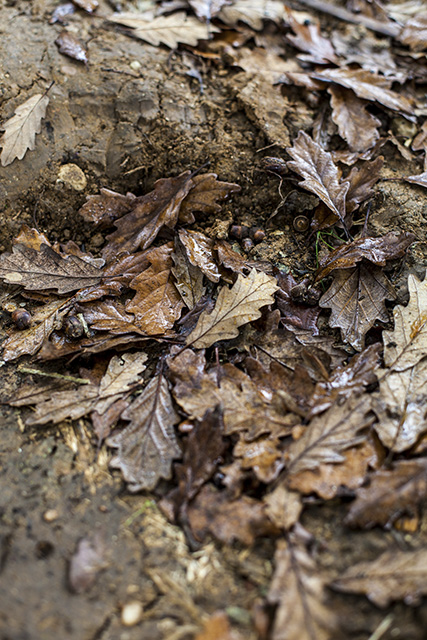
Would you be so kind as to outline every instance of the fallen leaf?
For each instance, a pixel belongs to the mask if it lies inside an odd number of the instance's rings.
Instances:
[[[270,520],[279,528],[287,531],[293,527],[298,521],[303,509],[302,501],[300,496],[297,492],[291,491],[282,484],[275,488],[272,492],[267,494],[264,498],[264,502],[266,505],[266,512]]]
[[[282,81],[284,76],[289,72],[295,72],[299,70],[299,63],[294,59],[285,59],[276,54],[272,51],[260,48],[250,49],[245,47],[240,50],[237,58],[234,64],[248,73],[260,75],[273,84]]]
[[[178,422],[179,418],[173,406],[167,382],[163,375],[159,374],[153,377],[143,391],[126,410],[122,415],[123,420],[129,420],[130,424],[121,431],[107,438],[107,445],[118,450],[117,454],[110,460],[110,466],[120,469],[128,486],[129,491],[152,490],[161,478],[170,479],[172,471],[171,466],[174,459],[181,457],[181,450],[178,444],[174,430],[174,425]]]
[[[179,238],[186,250],[189,261],[193,266],[198,267],[207,278],[213,282],[219,282],[221,276],[213,256],[213,249],[214,241],[202,233],[184,229],[179,230]]]
[[[293,46],[310,55],[302,56],[301,58],[314,64],[320,64],[337,63],[337,58],[333,46],[329,38],[325,38],[321,35],[319,25],[308,21],[300,22],[296,19],[293,12],[287,8],[284,20],[288,23],[295,35],[289,34],[285,37]]]
[[[134,206],[136,198],[133,194],[129,193],[125,195],[120,194],[108,189],[102,188],[99,195],[90,195],[86,197],[87,202],[80,208],[78,213],[82,216],[85,221],[97,224],[109,224],[129,212]]]
[[[157,180],[152,191],[144,196],[137,198],[134,208],[114,223],[118,230],[106,237],[109,242],[104,248],[102,253],[104,258],[108,260],[123,252],[133,252],[139,247],[145,249],[150,246],[163,226],[173,229],[178,219],[180,204],[193,186],[189,170],[176,177]]]
[[[204,20],[210,22],[212,18],[216,16],[219,12],[223,6],[230,4],[230,0],[189,0],[189,3],[199,19]]]
[[[75,297],[81,302],[87,302],[97,300],[105,296],[117,296],[123,293],[128,286],[131,280],[141,273],[144,270],[149,267],[149,262],[147,258],[149,255],[149,250],[130,254],[126,252],[124,252],[114,258],[108,263],[103,272],[103,279],[101,283],[92,287],[88,287],[80,290]]]
[[[185,247],[177,234],[174,241],[174,250],[172,257],[174,264],[171,270],[175,280],[175,285],[181,296],[183,302],[188,309],[193,309],[205,293],[206,289],[203,284],[203,273],[198,266],[193,266],[188,257]]]
[[[350,184],[346,198],[346,208],[347,216],[357,209],[360,203],[373,196],[374,192],[372,188],[375,183],[380,179],[380,171],[384,162],[383,156],[380,156],[371,162],[368,161],[364,162],[361,168],[353,167],[346,179]]]
[[[226,613],[221,611],[218,611],[210,616],[204,623],[203,629],[195,638],[195,640],[242,640],[242,636],[236,631],[231,629],[228,617]]]
[[[77,548],[70,561],[68,577],[70,589],[75,593],[80,594],[89,591],[94,584],[100,571],[107,566],[106,559],[106,550],[98,535],[94,540],[85,537],[78,542]]]
[[[370,101],[378,102],[389,109],[410,114],[414,114],[414,106],[411,100],[389,88],[393,82],[389,79],[364,69],[333,68],[335,69],[327,69],[312,73],[313,78],[321,81],[334,83],[351,90],[360,98]]]
[[[184,303],[172,279],[172,243],[150,250],[147,258],[151,265],[129,283],[129,287],[136,290],[136,294],[126,305],[126,311],[134,314],[134,323],[148,335],[161,334],[172,327],[181,314]]]
[[[361,562],[349,568],[337,579],[330,585],[335,589],[345,592],[365,594],[377,607],[385,607],[395,600],[402,600],[409,605],[418,605],[422,595],[427,594],[427,550],[423,549],[408,552],[397,549],[385,551],[374,561]]]
[[[13,245],[20,244],[40,252],[41,245],[43,244],[51,246],[50,242],[44,233],[38,231],[37,229],[28,227],[25,223],[21,228],[19,234],[13,240]]]
[[[348,514],[344,522],[350,526],[368,528],[378,525],[388,527],[398,518],[405,514],[412,515],[417,513],[419,505],[424,501],[427,489],[427,461],[423,458],[410,460],[399,460],[394,463],[391,469],[380,469],[370,476],[368,485],[357,489],[356,500],[352,503]]]
[[[72,0],[73,4],[75,4],[77,7],[82,9],[88,13],[93,13],[97,9],[99,5],[98,0]]]
[[[218,255],[218,259],[220,264],[236,273],[240,273],[244,276],[248,275],[252,268],[262,271],[268,275],[273,275],[273,269],[271,263],[267,261],[258,261],[248,260],[244,258],[240,254],[233,250],[230,244],[224,240],[217,240],[215,243],[214,248]]]
[[[145,19],[136,13],[124,13],[114,14],[107,19],[111,22],[122,25],[132,29],[132,36],[143,40],[154,46],[162,44],[172,49],[177,48],[179,43],[196,46],[199,40],[208,40],[211,34],[220,30],[211,24],[208,29],[207,25],[202,23],[196,18],[192,16],[187,16],[185,12],[179,12],[166,16],[159,16],[150,20]]]
[[[45,94],[36,94],[16,108],[14,116],[5,122],[2,126],[4,132],[0,140],[0,146],[2,146],[2,150],[0,158],[2,167],[10,164],[17,158],[20,160],[24,157],[28,149],[35,150],[35,135],[41,132],[41,120],[45,117],[46,111],[49,101],[49,97]]]
[[[261,30],[263,27],[263,21],[268,19],[279,23],[283,20],[285,13],[284,4],[278,0],[265,0],[261,3],[257,0],[237,0],[232,5],[223,7],[218,17],[224,22],[229,25],[236,25],[240,21],[244,22],[256,30]]]
[[[280,442],[277,435],[264,435],[248,443],[244,434],[240,433],[240,438],[233,450],[233,456],[240,464],[243,470],[252,469],[259,481],[267,484],[273,481],[277,476],[283,466],[282,457],[282,453],[280,449]]]
[[[399,36],[399,40],[404,44],[409,46],[412,51],[422,51],[427,49],[427,12],[421,12],[416,15],[405,22],[404,26]]]
[[[284,540],[278,540],[274,560],[275,570],[267,596],[267,603],[278,606],[276,612],[271,633],[271,640],[330,640],[336,630],[336,622],[335,615],[332,610],[326,607],[325,580],[315,563],[302,544],[291,538],[291,543]]]
[[[260,308],[273,303],[274,299],[272,296],[277,289],[277,285],[275,279],[262,273],[257,273],[254,268],[246,279],[240,275],[231,289],[224,287],[220,290],[214,309],[210,314],[203,312],[198,321],[196,327],[187,338],[187,344],[197,348],[209,347],[219,340],[231,339],[238,335],[238,327],[260,317],[261,313]]]
[[[305,428],[300,438],[290,444],[286,452],[286,468],[288,476],[293,475],[305,470],[317,470],[321,465],[336,464],[342,463],[345,459],[344,451],[361,443],[366,439],[366,429],[376,420],[371,411],[371,398],[365,395],[360,398],[353,397],[341,404],[334,405],[325,413],[312,419],[310,423]]]
[[[135,323],[135,318],[133,314],[128,314],[123,304],[116,300],[107,299],[86,305],[82,305],[78,308],[83,315],[84,319],[88,326],[97,331],[108,331],[113,334],[122,333],[141,332],[141,328]]]
[[[275,273],[279,287],[280,287],[276,294],[277,301],[277,305],[282,315],[281,320],[285,327],[291,331],[296,328],[311,331],[313,335],[319,335],[319,330],[317,326],[317,322],[321,309],[317,306],[309,306],[296,302],[294,297],[292,297],[292,290],[299,285],[292,275],[276,270]]]
[[[179,223],[192,224],[195,220],[193,213],[200,212],[210,214],[219,212],[221,208],[217,201],[227,199],[233,193],[238,192],[242,189],[237,184],[224,182],[217,180],[217,174],[211,173],[197,175],[192,177],[193,186],[189,192],[182,201],[179,213]]]
[[[404,178],[405,181],[414,184],[427,188],[427,171],[424,172],[418,175],[409,176]]]
[[[322,308],[331,308],[332,312],[329,321],[330,327],[340,327],[343,341],[351,344],[354,349],[361,351],[364,345],[364,336],[377,320],[387,323],[389,316],[385,304],[385,300],[392,300],[395,296],[394,289],[380,267],[374,266],[367,261],[363,260],[351,269],[337,269],[333,275],[334,279],[330,287],[320,299],[319,304]]]
[[[378,128],[381,124],[381,121],[366,110],[366,103],[359,98],[350,90],[337,86],[332,86],[327,90],[331,96],[332,119],[338,127],[340,136],[347,142],[351,151],[363,152],[373,147],[379,136]]]
[[[287,163],[289,168],[304,178],[299,185],[318,196],[335,215],[337,219],[344,221],[346,209],[345,202],[349,185],[348,181],[340,182],[340,175],[337,167],[334,163],[330,153],[325,151],[304,132],[300,131],[291,148],[286,150],[293,159]]]
[[[86,49],[84,47],[74,34],[64,29],[58,36],[55,41],[55,44],[58,46],[59,52],[69,57],[85,64],[88,62],[87,53]]]
[[[27,290],[40,290],[57,289],[58,293],[67,293],[89,285],[99,284],[103,274],[102,270],[95,267],[78,257],[70,255],[65,259],[48,245],[42,244],[39,251],[25,245],[17,244],[12,247],[12,253],[3,253],[0,257],[0,277],[8,284],[18,284]]]
[[[336,269],[348,269],[353,267],[363,259],[368,260],[372,263],[379,266],[385,266],[387,261],[398,257],[402,257],[408,247],[414,242],[416,238],[413,234],[408,232],[398,233],[391,231],[385,235],[376,238],[370,237],[362,237],[356,240],[343,244],[329,253],[325,258],[320,261],[320,265],[316,275],[316,281],[320,280]]]

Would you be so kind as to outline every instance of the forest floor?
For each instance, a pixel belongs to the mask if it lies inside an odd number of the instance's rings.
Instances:
[[[0,53],[3,65],[0,100],[1,123],[32,95],[49,89],[50,103],[33,151],[0,169],[0,251],[9,251],[23,224],[46,234],[51,243],[71,241],[98,256],[104,235],[78,213],[87,197],[104,188],[139,196],[150,192],[156,180],[200,169],[218,174],[219,180],[237,184],[242,188],[223,204],[220,212],[197,217],[197,230],[214,239],[228,239],[230,224],[261,228],[267,237],[250,248],[250,261],[266,261],[300,280],[316,271],[315,236],[293,226],[295,215],[310,215],[318,202],[314,194],[294,189],[299,177],[283,180],[282,193],[290,197],[281,208],[280,177],[264,170],[262,157],[290,158],[285,154],[301,130],[309,132],[324,106],[326,94],[289,84],[273,87],[270,63],[256,70],[239,66],[225,46],[200,56],[196,47],[182,45],[174,50],[135,39],[101,18],[112,13],[111,5],[102,0],[95,15],[79,10],[68,17],[65,26],[86,45],[87,65],[61,54],[55,42],[64,25],[48,22],[58,4],[52,0],[7,0],[1,8]],[[337,619],[332,631],[304,630],[298,636],[273,627],[274,601],[266,602],[275,569],[276,534],[261,534],[251,544],[222,542],[209,534],[197,548],[189,543],[185,528],[170,522],[157,501],[172,486],[165,481],[159,491],[130,493],[119,471],[109,468],[112,451],[105,443],[99,448],[87,418],[39,426],[26,426],[27,410],[2,404],[0,434],[0,640],[192,640],[274,639],[423,640],[427,634],[427,601],[420,596],[412,607],[409,598],[379,607],[363,596],[325,588],[321,605]],[[330,582],[361,561],[372,561],[388,550],[420,550],[427,545],[427,513],[420,510],[396,526],[351,529],[344,522],[350,502],[359,483],[325,501],[313,492],[305,493],[300,525],[310,538],[310,553],[320,571]],[[417,240],[390,275],[397,294],[394,304],[406,304],[408,273],[423,278],[427,261],[427,203],[425,187],[387,179],[423,173],[419,157],[408,145],[399,149],[395,139],[380,149],[385,161],[371,201],[369,232],[376,237],[392,232],[412,232]],[[0,370],[3,401],[12,398],[29,377],[18,369],[23,366],[79,376],[76,362],[66,359],[41,363],[27,356],[6,362]],[[102,561],[91,568],[88,586],[77,589],[70,578],[70,565],[82,540],[101,550]],[[267,20],[252,39],[245,24],[239,22],[245,47],[267,50],[282,56],[298,53],[288,42],[277,47],[277,26]],[[336,33],[362,43],[368,29],[311,11],[325,34]],[[381,125],[403,142],[420,131],[420,123],[388,110]],[[60,168],[70,163],[78,166],[84,175],[82,186],[60,178]],[[11,331],[7,286],[2,302],[2,334],[5,339]],[[159,352],[153,341],[146,349],[152,373]],[[390,49],[390,37],[377,36],[384,50]],[[323,322],[323,330],[339,339],[339,332]],[[380,338],[380,329],[376,323],[369,344]],[[310,11],[295,2],[291,8]],[[250,496],[259,498],[256,487]],[[349,356],[356,352],[346,345]]]

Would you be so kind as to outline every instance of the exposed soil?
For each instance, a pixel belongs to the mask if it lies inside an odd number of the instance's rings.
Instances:
[[[243,191],[224,205],[220,218],[200,219],[200,229],[212,236],[227,237],[230,222],[266,227],[267,239],[255,248],[250,257],[269,260],[301,277],[316,260],[305,236],[292,228],[292,216],[313,207],[313,196],[290,197],[286,207],[267,225],[280,200],[277,180],[259,169],[262,155],[279,155],[301,127],[307,127],[314,114],[294,88],[288,88],[286,107],[278,113],[278,90],[271,88],[271,105],[264,107],[251,75],[208,62],[197,62],[204,81],[202,94],[198,80],[186,74],[194,60],[186,51],[170,53],[106,28],[101,19],[77,12],[70,21],[88,48],[89,64],[85,66],[61,55],[54,42],[62,27],[47,23],[55,4],[52,0],[11,0],[2,7],[0,53],[3,63],[0,109],[3,122],[36,86],[41,93],[53,79],[48,113],[34,151],[0,171],[0,250],[6,250],[23,223],[38,227],[53,241],[70,239],[96,253],[101,239],[77,213],[86,196],[106,187],[139,195],[150,190],[156,180],[207,164],[223,180],[240,184]],[[223,547],[213,542],[192,553],[181,530],[169,524],[149,495],[129,495],[119,474],[108,469],[109,452],[104,446],[97,455],[85,420],[55,428],[24,428],[19,411],[3,407],[0,434],[0,640],[47,640],[59,638],[77,640],[187,640],[194,638],[208,615],[223,609],[247,640],[255,639],[254,613],[267,591],[272,573],[273,541],[260,540],[254,549]],[[316,561],[332,575],[358,561],[376,558],[393,541],[415,550],[427,544],[427,519],[425,515],[415,532],[382,531],[354,532],[344,527],[345,500],[310,506],[301,523],[314,535]],[[427,202],[423,188],[391,181],[379,183],[370,221],[374,234],[395,230],[414,231],[419,241],[409,251],[403,267],[392,276],[402,302],[408,271],[423,275],[427,260],[425,237]],[[341,619],[342,640],[367,640],[388,614],[393,620],[383,639],[423,640],[427,623],[427,602],[415,609],[400,602],[383,611],[373,606],[365,598],[329,592],[330,603]],[[68,564],[80,538],[97,536],[107,550],[108,562],[88,594],[71,593],[68,583]],[[86,175],[87,185],[81,192],[58,180],[58,169],[65,163],[76,163]],[[384,177],[418,172],[389,145],[385,150],[387,162]],[[4,397],[12,395],[24,378],[14,363],[0,369]],[[141,623],[127,629],[121,622],[122,607],[133,600],[143,603]],[[106,3],[100,3],[100,14],[112,11]],[[281,145],[261,151],[279,137]]]

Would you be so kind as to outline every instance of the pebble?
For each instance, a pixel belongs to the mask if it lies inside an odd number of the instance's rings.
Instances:
[[[142,66],[140,62],[136,60],[133,61],[129,64],[131,65],[129,65],[132,70],[137,71],[142,67],[140,66]]]
[[[130,627],[136,625],[141,619],[143,609],[141,603],[137,601],[133,601],[128,603],[122,608],[121,615],[121,621],[124,626]]]
[[[57,179],[56,183],[63,183],[64,185],[77,191],[82,191],[86,188],[87,184],[87,180],[85,175],[81,169],[76,164],[70,163],[61,166],[59,170]]]
[[[59,512],[55,509],[48,509],[48,510],[44,512],[43,517],[44,521],[49,523],[55,521],[59,516]]]

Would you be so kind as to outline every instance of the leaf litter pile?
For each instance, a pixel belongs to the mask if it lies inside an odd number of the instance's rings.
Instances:
[[[313,255],[304,280],[272,261],[251,259],[254,242],[264,242],[265,231],[233,225],[228,240],[203,233],[206,217],[221,216],[221,201],[239,197],[240,186],[199,170],[157,180],[152,191],[142,195],[116,193],[107,188],[89,197],[78,213],[104,237],[97,257],[70,241],[52,244],[41,231],[24,225],[9,251],[0,255],[0,273],[12,322],[2,348],[3,364],[31,355],[31,364],[17,370],[33,375],[8,404],[25,408],[25,425],[32,427],[85,418],[92,424],[94,454],[105,444],[112,453],[110,466],[120,471],[129,492],[153,491],[169,520],[183,527],[190,548],[197,549],[211,537],[221,543],[251,546],[264,536],[275,540],[274,575],[254,623],[260,638],[314,640],[338,637],[341,622],[327,602],[328,589],[365,595],[380,608],[397,599],[416,606],[427,593],[427,550],[393,547],[374,560],[357,563],[336,576],[318,567],[313,536],[300,524],[301,516],[315,504],[348,502],[346,527],[409,531],[417,527],[427,492],[427,282],[411,272],[405,279],[403,298],[395,292],[409,247],[424,239],[397,229],[381,235],[370,233],[370,220],[375,219],[375,186],[382,178],[386,144],[423,165],[418,173],[397,178],[427,188],[425,107],[419,87],[426,82],[427,14],[405,13],[405,5],[358,4],[361,15],[322,2],[323,10],[346,21],[359,21],[372,30],[357,46],[338,30],[328,39],[309,16],[273,0],[265,8],[248,0],[211,3],[188,1],[195,15],[185,14],[186,3],[177,3],[160,14],[116,13],[108,21],[131,30],[126,32],[151,44],[175,47],[183,43],[203,58],[222,47],[232,66],[248,70],[265,65],[267,82],[296,88],[317,102],[319,115],[282,148],[279,157],[264,155],[260,169],[278,178],[281,203],[266,224],[280,226],[279,211],[293,192],[314,194],[316,206],[293,220],[298,244]],[[20,106],[3,127],[1,163],[5,166],[32,150],[50,99],[39,93]],[[213,616],[198,639],[236,637]],[[60,52],[87,63],[68,37],[62,33],[57,42]],[[407,135],[402,143],[388,127],[397,114]],[[372,31],[395,39],[395,48],[381,47]],[[282,45],[268,46],[284,37],[295,54],[284,60]],[[41,375],[56,379],[54,384],[33,384]],[[87,3],[73,3],[88,12]]]

